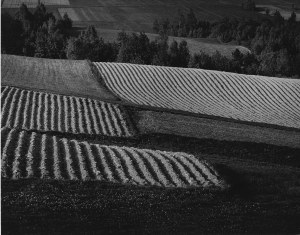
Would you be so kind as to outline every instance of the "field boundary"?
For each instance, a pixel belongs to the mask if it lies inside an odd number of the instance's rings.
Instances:
[[[99,97],[88,95],[78,95],[71,93],[66,92],[62,93],[49,89],[44,89],[32,88],[27,86],[23,86],[11,84],[7,82],[2,81],[1,84],[3,86],[9,86],[19,88],[26,90],[39,91],[68,96],[73,96],[93,99],[113,104],[117,104],[125,106],[126,109],[130,111],[128,108],[132,108],[136,110],[144,110],[149,111],[164,112],[174,114],[178,114],[186,116],[191,116],[195,117],[208,119],[228,122],[247,125],[253,126],[264,127],[266,128],[282,130],[300,132],[299,128],[288,127],[272,124],[255,122],[251,122],[228,118],[195,113],[186,111],[178,110],[163,108],[159,108],[151,106],[141,105],[137,105],[130,102],[121,100],[122,101],[117,101],[106,99],[99,99]]]
[[[106,89],[107,92],[111,94],[117,99],[121,101],[123,100],[116,94],[116,93],[109,89],[104,79],[106,79],[101,76],[101,75],[99,71],[95,65],[94,65],[92,61],[88,60],[86,60],[91,69],[92,76],[94,77],[96,81],[100,83],[101,86],[105,89]]]
[[[279,146],[285,146],[291,148],[300,149],[300,132],[274,129],[263,127],[240,124],[218,120],[210,120],[202,118],[164,113],[149,111],[138,111],[136,114],[138,128],[142,134],[156,133],[180,136],[189,137],[200,139],[212,139],[222,141],[258,143]]]

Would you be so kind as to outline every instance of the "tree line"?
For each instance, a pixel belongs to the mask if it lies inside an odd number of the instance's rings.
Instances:
[[[72,28],[72,22],[66,13],[61,19],[57,19],[53,14],[48,12],[43,4],[38,4],[36,8],[31,13],[25,4],[22,4],[14,17],[5,13],[1,15],[2,23],[2,30],[1,35],[2,43],[1,52],[3,53],[45,58],[64,59],[87,59],[92,61],[107,62],[121,62],[170,66],[187,67],[190,55],[185,41],[178,43],[175,41],[169,46],[167,37],[163,36],[154,41],[150,41],[145,33],[139,33],[127,34],[124,32],[120,32],[116,41],[111,43],[105,41],[98,35],[94,26],[89,26],[82,32],[75,37]]]
[[[118,62],[194,68],[200,68],[248,74],[259,74],[271,76],[289,76],[300,75],[300,34],[299,25],[293,13],[289,20],[285,21],[280,14],[275,15],[273,20],[267,19],[260,22],[248,19],[226,19],[213,23],[198,20],[192,10],[185,15],[180,14],[179,20],[171,24],[169,20],[155,21],[152,28],[160,35],[156,40],[150,41],[145,33],[136,33],[128,34],[124,32],[119,32],[116,42],[105,42],[98,34],[94,26],[89,26],[78,35],[74,35],[70,18],[65,14],[61,19],[57,19],[53,14],[48,12],[43,4],[39,4],[31,13],[24,3],[22,4],[14,17],[7,14],[2,14],[2,31],[1,35],[2,43],[1,53],[48,58],[71,59],[88,59],[92,61],[107,62]],[[217,52],[211,56],[202,52],[191,54],[185,41],[177,42],[168,42],[168,35],[190,37],[215,37],[223,42],[234,41],[251,49],[253,53],[243,54],[238,50],[233,52],[232,58],[228,58]]]
[[[215,38],[224,43],[233,42],[246,47],[252,51],[253,55],[247,55],[242,62],[240,69],[242,73],[247,73],[260,74],[270,76],[291,76],[300,75],[300,23],[296,21],[296,15],[293,11],[288,21],[283,18],[279,11],[275,12],[273,17],[269,17],[259,20],[249,19],[225,18],[216,22],[210,22],[197,19],[192,9],[185,14],[179,12],[178,17],[171,23],[169,19],[155,20],[153,24],[153,28],[154,32],[164,35],[193,38]],[[201,67],[204,64],[208,64],[207,60],[213,60],[214,56],[208,59],[208,55],[199,54],[193,60],[202,62],[197,66]],[[241,56],[235,51],[236,56],[234,64],[237,64],[237,59]],[[249,0],[249,4],[254,3]]]

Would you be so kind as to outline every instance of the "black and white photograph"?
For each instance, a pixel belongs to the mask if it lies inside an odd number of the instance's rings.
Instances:
[[[2,234],[184,234],[300,234],[300,0],[1,0],[1,226]]]

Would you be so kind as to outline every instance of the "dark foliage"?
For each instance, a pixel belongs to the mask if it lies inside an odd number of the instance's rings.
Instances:
[[[299,61],[300,55],[300,23],[296,21],[296,15],[293,11],[291,16],[287,21],[281,16],[280,12],[276,11],[272,19],[265,19],[261,21],[257,21],[249,19],[245,19],[225,18],[217,22],[212,23],[196,19],[192,10],[185,15],[180,13],[176,20],[171,24],[169,20],[154,21],[153,30],[158,33],[163,33],[167,35],[185,37],[190,37],[194,38],[201,37],[207,37],[216,38],[223,43],[227,43],[233,41],[241,45],[249,47],[253,53],[252,55],[245,55],[239,59],[234,57],[232,61],[222,57],[218,53],[211,57],[205,55],[201,52],[191,58],[189,66],[194,67],[221,70],[250,74],[258,74],[270,76],[290,76],[300,75],[299,70],[300,65]],[[243,4],[243,8],[248,10],[255,9],[255,3],[252,1],[248,1]],[[217,65],[218,62],[222,62],[220,66]]]
[[[300,23],[296,21],[296,16],[293,12],[287,22],[277,11],[272,19],[267,19],[260,21],[245,19],[225,18],[217,22],[198,21],[192,9],[185,15],[180,12],[177,20],[171,22],[167,19],[159,21],[155,19],[152,29],[160,35],[155,41],[150,41],[145,33],[133,34],[120,33],[116,43],[107,43],[99,36],[93,26],[89,26],[86,30],[76,37],[70,37],[72,29],[72,20],[65,14],[62,19],[56,19],[52,14],[47,12],[44,4],[39,4],[32,14],[23,3],[14,18],[6,14],[2,14],[2,29],[1,33],[2,45],[2,53],[49,58],[88,59],[92,61],[122,62],[127,63],[146,64],[181,67],[191,67],[249,74],[258,74],[270,76],[300,76]],[[251,49],[252,54],[241,54],[238,50],[233,53],[232,59],[227,58],[218,52],[211,56],[201,52],[191,55],[185,41],[179,43],[174,41],[168,44],[168,35],[187,37],[207,37],[216,38],[220,41],[225,43],[233,41]],[[242,6],[248,9],[253,8],[254,1],[247,1]]]
[[[67,37],[69,32],[72,28],[72,22],[66,14],[61,20],[57,20],[52,14],[47,12],[45,6],[39,3],[33,13],[30,12],[25,4],[22,4],[19,10],[16,14],[14,18],[5,14],[2,15],[2,53],[14,54],[47,58],[65,58],[64,49]]]

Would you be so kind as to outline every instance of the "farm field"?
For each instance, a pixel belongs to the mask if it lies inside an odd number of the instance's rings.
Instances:
[[[263,15],[255,12],[251,12],[243,11],[239,5],[221,5],[217,3],[208,3],[203,1],[200,6],[199,1],[190,1],[187,5],[186,1],[167,3],[164,1],[154,4],[151,2],[144,2],[137,5],[134,3],[120,1],[114,2],[90,6],[79,6],[59,8],[58,10],[61,15],[62,16],[66,11],[77,26],[85,26],[89,24],[94,24],[95,26],[107,29],[123,30],[152,32],[152,26],[155,19],[167,18],[172,19],[178,15],[178,11],[187,12],[192,7],[196,15],[200,19],[214,21],[222,18],[226,16],[232,16],[232,12],[235,12],[234,16],[239,18],[244,17],[263,17]],[[167,12],[165,9],[167,7]]]
[[[66,6],[70,5],[70,4],[69,0],[2,0],[1,3],[1,7],[4,8],[19,8],[22,3],[24,3],[26,4],[28,8],[35,8],[38,3],[39,2],[43,3],[46,6],[55,6],[66,5]]]
[[[142,110],[136,112],[135,116],[137,124],[136,124],[141,134],[152,134],[157,133],[180,136],[192,137],[200,139],[208,139],[232,141],[262,143],[280,146],[287,146],[293,148],[299,148],[300,138],[300,131],[282,130],[269,127],[249,125],[245,124],[229,122],[224,120],[219,120],[203,118],[192,116],[151,111],[140,111]]]
[[[278,6],[270,5],[257,5],[258,8],[261,9],[260,12],[262,14],[266,14],[266,10],[268,9],[269,10],[269,14],[272,15],[277,11],[279,11],[282,16],[283,16],[285,20],[288,20],[290,18],[291,14],[290,9],[282,8]],[[297,12],[296,13],[296,21],[300,21],[300,11],[299,11]]]
[[[123,64],[89,63],[82,61],[47,60],[14,56],[6,56],[2,58],[1,117],[1,203],[2,231],[9,234],[74,233],[119,233],[128,234],[159,233],[171,234],[191,232],[196,234],[207,233],[299,233],[300,204],[299,137],[299,84],[296,80],[251,76],[209,71]],[[261,144],[256,138],[262,138]]]
[[[120,234],[139,233],[184,233],[188,231],[195,234],[204,233],[273,233],[299,233],[298,223],[300,215],[299,186],[300,172],[298,168],[281,166],[282,165],[252,161],[245,159],[232,159],[219,155],[206,155],[205,158],[212,162],[227,175],[231,177],[232,188],[222,192],[205,191],[198,189],[175,189],[167,190],[157,187],[138,187],[104,183],[96,181],[60,181],[31,179],[11,180],[2,179],[2,231],[17,233],[21,231],[25,233],[68,233],[72,231],[79,233],[116,233]]]
[[[147,1],[143,0],[139,1],[117,0],[112,1],[108,0],[42,0],[48,6],[49,10],[57,16],[67,13],[74,22],[74,26],[81,26],[85,27],[92,24],[100,28],[106,29],[125,30],[138,32],[143,31],[151,34],[153,21],[156,19],[168,18],[172,20],[177,16],[179,10],[184,13],[189,11],[191,7],[199,19],[211,21],[215,21],[224,17],[251,18],[261,18],[266,16],[258,12],[246,11],[242,9],[240,0],[219,0],[203,1],[193,0],[177,1],[163,0]],[[255,3],[259,5],[264,5],[271,9],[278,9],[287,17],[292,11],[292,4],[296,5],[296,13],[300,15],[298,0],[287,0],[283,1],[273,0],[260,0]],[[30,0],[22,1],[16,0],[12,1],[8,0],[3,0],[1,6],[5,11],[9,11],[18,7],[23,2],[27,3],[32,8],[36,6],[37,0]]]
[[[190,113],[206,115],[256,123],[262,123],[293,128],[300,129],[300,99],[299,95],[300,89],[300,82],[292,79],[264,77],[260,76],[228,73],[224,72],[195,69],[189,69],[119,63],[94,63],[97,67],[108,88],[117,96],[125,102],[146,107],[152,107],[164,109],[169,111],[178,110]]]
[[[49,131],[54,132],[59,132],[76,134],[107,135],[105,136],[128,137],[134,136],[135,132],[132,124],[127,118],[125,109],[118,105],[114,105],[96,100],[84,98],[66,96],[20,89],[7,86],[1,86],[1,123],[2,127],[18,128],[26,130],[36,130],[45,132]]]
[[[213,55],[216,51],[220,51],[221,55],[225,56],[229,58],[232,58],[232,54],[236,49],[240,50],[240,52],[245,54],[247,53],[251,53],[251,51],[247,48],[242,46],[229,44],[223,44],[216,40],[217,39],[197,38],[186,38],[169,36],[168,38],[168,42],[170,45],[173,41],[177,41],[179,45],[179,43],[184,40],[186,41],[191,54],[198,53],[201,51],[209,55]],[[117,41],[117,37],[119,32],[122,32],[119,30],[114,30],[97,28],[98,35],[103,38],[104,41],[112,42]],[[154,41],[158,36],[157,34],[150,33],[146,33],[150,41]],[[132,31],[128,31],[125,33],[133,33]]]
[[[105,87],[101,85],[101,81],[98,81],[94,75],[88,62],[81,60],[64,60],[46,59],[26,57],[2,54],[1,57],[1,68],[2,76],[1,85],[14,86],[36,90],[56,93],[66,95],[75,95],[85,97],[97,98],[103,100],[117,100],[117,98],[110,93]]]
[[[154,1],[126,1],[124,0],[108,1],[109,0],[101,1],[90,0],[83,3],[79,0],[71,0],[70,7],[59,9],[59,13],[69,12],[70,17],[76,23],[74,24],[84,26],[90,22],[98,27],[109,29],[139,31],[152,32],[152,24],[155,19],[169,18],[171,20],[178,15],[178,11],[185,12],[192,8],[198,18],[204,20],[215,21],[224,17],[234,17],[241,18],[245,17],[252,18],[260,18],[264,16],[258,12],[245,11],[241,7],[241,1],[222,0],[204,1],[197,1],[193,0],[179,1],[160,0]],[[278,7],[285,8],[285,11],[291,13],[291,3],[298,4],[294,1],[278,1],[269,0],[265,1],[258,1],[257,4],[267,3]]]
[[[16,129],[5,128],[1,128],[2,141],[1,145],[2,153],[2,177],[10,179],[34,178],[64,180],[95,180],[144,186],[149,185],[168,187],[215,187],[224,188],[225,184],[217,173],[207,162],[199,160],[192,155],[177,152],[165,152],[152,150],[94,144],[87,142],[81,142],[33,132],[20,131]]]

